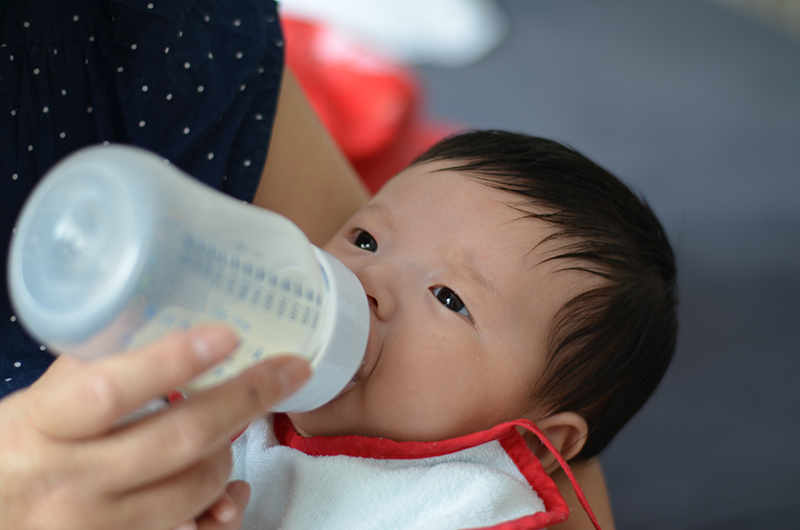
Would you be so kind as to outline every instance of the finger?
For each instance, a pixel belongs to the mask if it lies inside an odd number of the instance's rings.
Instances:
[[[119,495],[119,524],[113,527],[123,527],[135,530],[150,530],[156,528],[179,528],[182,523],[193,521],[220,497],[224,493],[232,466],[232,456],[229,448],[225,448],[185,470],[153,485]]]
[[[197,520],[197,526],[198,530],[238,530],[241,526],[244,514],[244,511],[250,496],[250,485],[243,481],[234,481],[229,484],[223,497],[205,513],[202,517]]]
[[[243,512],[249,501],[251,494],[251,488],[250,484],[243,480],[235,480],[228,483],[226,490],[226,492],[233,501],[239,511]]]
[[[238,342],[235,332],[224,326],[209,325],[195,328],[183,333],[172,334],[140,349],[106,357],[72,370],[67,376],[50,379],[51,384],[37,387],[29,413],[34,424],[45,433],[62,439],[79,439],[102,433],[112,428],[117,420],[155,398],[165,395],[168,391],[198,375],[230,353]]]
[[[237,480],[229,483],[226,489],[226,494],[223,498],[233,504],[222,507],[215,505],[209,511],[219,523],[230,523],[243,515],[251,494],[251,489],[249,484],[242,480]]]
[[[33,386],[38,386],[51,385],[53,381],[67,376],[75,371],[80,369],[86,365],[88,361],[65,355],[59,355],[55,359],[44,373],[37,380]]]
[[[234,481],[229,483],[223,495],[200,517],[196,520],[187,521],[174,530],[238,530],[241,525],[243,513],[250,496],[250,485],[243,481]]]
[[[218,448],[229,445],[231,437],[242,430],[253,419],[264,414],[273,406],[299,388],[310,374],[308,363],[297,356],[282,356],[268,359],[222,385],[194,395],[187,400],[176,404],[122,430],[98,440],[93,453],[102,468],[111,470],[107,476],[109,486],[116,489],[144,485],[179,471]],[[145,452],[141,448],[155,448]]]
[[[230,495],[226,491],[207,511],[205,515],[210,518],[221,524],[225,524],[231,522],[237,515],[237,507]]]

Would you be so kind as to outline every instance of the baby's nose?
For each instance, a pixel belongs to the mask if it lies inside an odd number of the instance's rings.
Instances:
[[[397,300],[396,300],[398,284],[396,280],[397,276],[395,270],[385,264],[375,264],[370,266],[361,268],[355,271],[364,288],[367,295],[369,305],[372,312],[378,319],[383,320],[391,318],[396,308]]]

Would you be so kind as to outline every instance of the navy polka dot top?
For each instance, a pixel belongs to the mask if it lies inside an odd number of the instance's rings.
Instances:
[[[58,160],[78,148],[93,144],[110,142],[134,144],[155,151],[198,179],[241,200],[251,201],[257,189],[269,142],[283,65],[283,39],[274,1],[263,0],[4,0],[0,7],[0,259],[0,397],[33,382],[53,360],[44,346],[33,341],[20,326],[9,303],[6,282],[7,251],[14,223],[26,197],[42,175]]]

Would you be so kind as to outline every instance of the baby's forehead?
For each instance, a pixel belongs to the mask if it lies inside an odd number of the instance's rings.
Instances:
[[[427,162],[410,166],[388,181],[371,202],[375,201],[389,203],[406,200],[426,201],[439,201],[439,208],[457,207],[472,197],[476,202],[485,201],[508,203],[510,205],[522,205],[527,202],[524,197],[507,191],[498,189],[492,179],[470,171],[459,169],[456,161],[445,160]]]
[[[463,170],[450,169],[456,161],[433,161],[409,167],[392,179],[362,208],[363,212],[392,220],[403,219],[397,228],[414,228],[420,225],[427,226],[450,225],[461,222],[465,230],[475,226],[494,227],[494,237],[499,237],[527,250],[552,250],[556,245],[557,227],[545,220],[553,209],[535,202],[522,194],[498,188],[495,181],[486,176]]]
[[[455,231],[464,237],[443,241],[456,253],[459,244],[465,245],[466,251],[457,251],[462,254],[509,248],[509,254],[505,258],[515,263],[520,262],[523,270],[549,273],[577,267],[578,261],[573,258],[562,258],[574,241],[559,236],[560,228],[546,219],[556,210],[519,193],[496,187],[497,180],[465,170],[449,169],[458,165],[458,161],[430,161],[409,168],[390,181],[385,191],[378,194],[367,208],[387,216],[408,209],[410,205],[419,204],[420,208],[414,209],[415,216],[407,228],[451,228],[455,225],[464,229]],[[444,239],[453,234],[453,230],[443,230],[440,236]],[[519,277],[519,281],[525,281],[526,277]]]

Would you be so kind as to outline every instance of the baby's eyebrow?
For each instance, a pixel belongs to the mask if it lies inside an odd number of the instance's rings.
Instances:
[[[468,265],[464,267],[464,268],[471,280],[480,285],[485,289],[493,293],[495,292],[494,287],[477,268]]]
[[[477,260],[470,254],[462,255],[457,256],[455,266],[467,276],[472,282],[477,284],[486,290],[496,294],[494,286],[481,272],[474,264]]]
[[[390,227],[394,227],[395,223],[394,215],[388,207],[383,202],[369,202],[361,208],[361,212],[370,212],[382,218]]]

